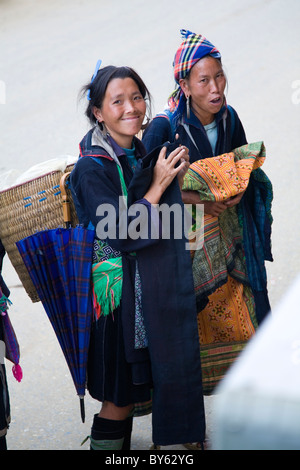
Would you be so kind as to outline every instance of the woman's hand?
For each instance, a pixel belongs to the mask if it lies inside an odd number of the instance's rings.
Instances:
[[[245,192],[245,189],[244,191],[229,199],[223,202],[225,203],[227,207],[232,207],[238,204],[241,200]]]
[[[199,194],[195,191],[181,191],[183,202],[186,204],[203,204],[204,208],[204,213],[213,216],[217,217],[228,208],[237,205],[240,201],[245,191],[229,199],[225,200],[221,202],[209,201],[201,201]]]
[[[208,201],[204,201],[200,200],[200,197],[198,192],[193,190],[190,190],[186,191],[181,191],[183,203],[186,204],[203,204],[204,213],[207,214],[218,217],[223,211],[227,209],[228,206],[223,202]]]
[[[244,191],[234,196],[221,202],[214,202],[204,201],[202,202],[204,206],[204,213],[207,214],[218,217],[218,216],[228,208],[232,207],[236,205],[240,202],[245,191]]]
[[[201,201],[204,207],[204,214],[206,214],[217,217],[221,215],[228,207],[225,203],[225,202],[205,201]]]
[[[189,159],[188,150],[186,147],[182,146],[173,150],[166,158],[167,148],[163,147],[159,155],[154,169],[152,183],[144,198],[148,200],[152,204],[158,204],[161,197],[167,188],[171,183],[175,177],[183,174],[187,171],[186,167]],[[177,163],[179,163],[177,167]]]
[[[181,146],[181,143],[179,147],[187,149],[185,155],[182,156],[181,161],[185,163],[182,169],[178,174],[177,176],[180,189],[182,188],[183,184],[184,177],[189,168],[190,165],[189,160],[189,150],[187,147]],[[175,140],[179,140],[179,134],[176,134],[175,136]]]
[[[180,162],[184,164],[182,168],[179,172],[177,176],[178,180],[179,188],[181,189],[183,185],[183,183],[184,177],[190,166],[189,159],[189,153],[187,148],[182,146],[181,148],[185,148],[186,149],[186,153],[181,157]]]
[[[213,216],[217,216],[217,217],[228,208],[237,205],[241,200],[245,191],[244,191],[222,202],[203,202],[204,206],[204,213],[209,214]]]

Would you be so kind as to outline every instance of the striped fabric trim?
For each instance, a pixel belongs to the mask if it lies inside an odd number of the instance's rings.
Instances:
[[[246,341],[238,343],[219,344],[204,346],[200,346],[201,356],[202,375],[203,385],[203,392],[206,396],[212,394],[217,385],[224,376],[230,367],[235,361],[246,345]]]

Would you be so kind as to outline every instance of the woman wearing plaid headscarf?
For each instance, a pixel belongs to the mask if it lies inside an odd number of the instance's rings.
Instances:
[[[182,193],[183,202],[191,204],[203,204],[204,214],[204,247],[192,252],[195,292],[198,312],[198,322],[202,367],[202,374],[204,393],[210,394],[270,309],[266,284],[265,260],[272,260],[270,245],[270,228],[271,224],[270,207],[272,196],[271,184],[260,168],[252,172],[247,190],[226,199],[218,200],[209,197],[201,199],[199,191],[191,190],[191,181],[195,175],[192,171],[193,163],[215,158],[247,144],[245,133],[241,122],[235,110],[226,103],[225,95],[226,79],[222,65],[220,51],[204,37],[182,29],[183,40],[175,55],[173,66],[176,88],[169,98],[167,110],[155,117],[144,132],[142,140],[148,152],[163,142],[178,140],[189,149],[191,167],[186,175]],[[258,220],[253,207],[259,208],[262,219]]]

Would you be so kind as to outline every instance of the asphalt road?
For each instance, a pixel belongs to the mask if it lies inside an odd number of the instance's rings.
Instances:
[[[89,127],[84,114],[84,103],[78,102],[79,88],[89,80],[97,60],[101,58],[104,64],[133,66],[145,80],[154,98],[154,113],[160,111],[173,89],[172,64],[174,53],[181,41],[179,30],[184,28],[203,34],[221,50],[229,84],[227,95],[228,102],[237,110],[246,130],[248,141],[265,141],[267,158],[264,168],[274,185],[273,263],[268,264],[269,291],[272,304],[276,305],[300,270],[298,189],[299,171],[300,62],[299,41],[300,4],[298,0],[218,0],[206,1],[153,0],[149,2],[112,0],[108,2],[101,0],[50,0],[0,0],[0,42],[1,46],[0,79],[0,164],[1,181],[12,170],[23,172],[36,163],[63,155],[77,155],[79,142]],[[81,440],[89,434],[92,415],[98,411],[100,405],[86,396],[86,424],[81,424],[78,400],[66,365],[53,332],[40,303],[33,304],[24,291],[9,261],[6,256],[3,274],[11,290],[10,316],[19,340],[24,377],[21,383],[15,382],[7,362],[12,414],[12,421],[8,434],[9,449],[43,449],[88,450],[88,445],[80,447]],[[133,449],[148,449],[151,444],[151,417],[136,419],[133,436]],[[208,433],[213,437],[213,423],[211,417],[213,398],[206,400]]]

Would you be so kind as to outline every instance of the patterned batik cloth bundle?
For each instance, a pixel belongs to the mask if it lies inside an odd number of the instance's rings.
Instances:
[[[251,337],[257,327],[252,292],[250,287],[244,253],[242,229],[236,207],[232,207],[223,212],[219,217],[204,215],[204,242],[202,248],[192,252],[194,284],[198,307],[198,323],[202,369],[203,389],[205,394],[210,394]],[[262,142],[242,146],[230,153],[197,161],[191,165],[185,178],[183,189],[197,191],[202,201],[223,201],[235,196],[247,188],[252,171],[259,170],[265,159],[265,148]]]
[[[205,216],[204,237],[203,247],[194,253],[194,266],[193,270],[196,296],[198,299],[205,298],[209,295],[227,279],[228,272],[232,273],[238,281],[246,283],[247,279],[247,271],[242,246],[242,232],[236,207],[232,207],[223,212],[219,217]],[[224,201],[247,189],[251,173],[262,165],[265,159],[265,149],[263,141],[242,146],[229,153],[218,156],[197,161],[192,164],[185,176],[182,190],[193,190],[198,192],[202,201]]]
[[[202,201],[223,201],[235,196],[241,192],[245,191],[248,185],[251,172],[256,169],[262,166],[265,160],[266,156],[265,148],[263,142],[258,142],[245,145],[236,149],[229,153],[214,157],[202,159],[195,162],[190,166],[187,176],[185,179],[183,189],[188,190],[196,190],[199,194]]]

